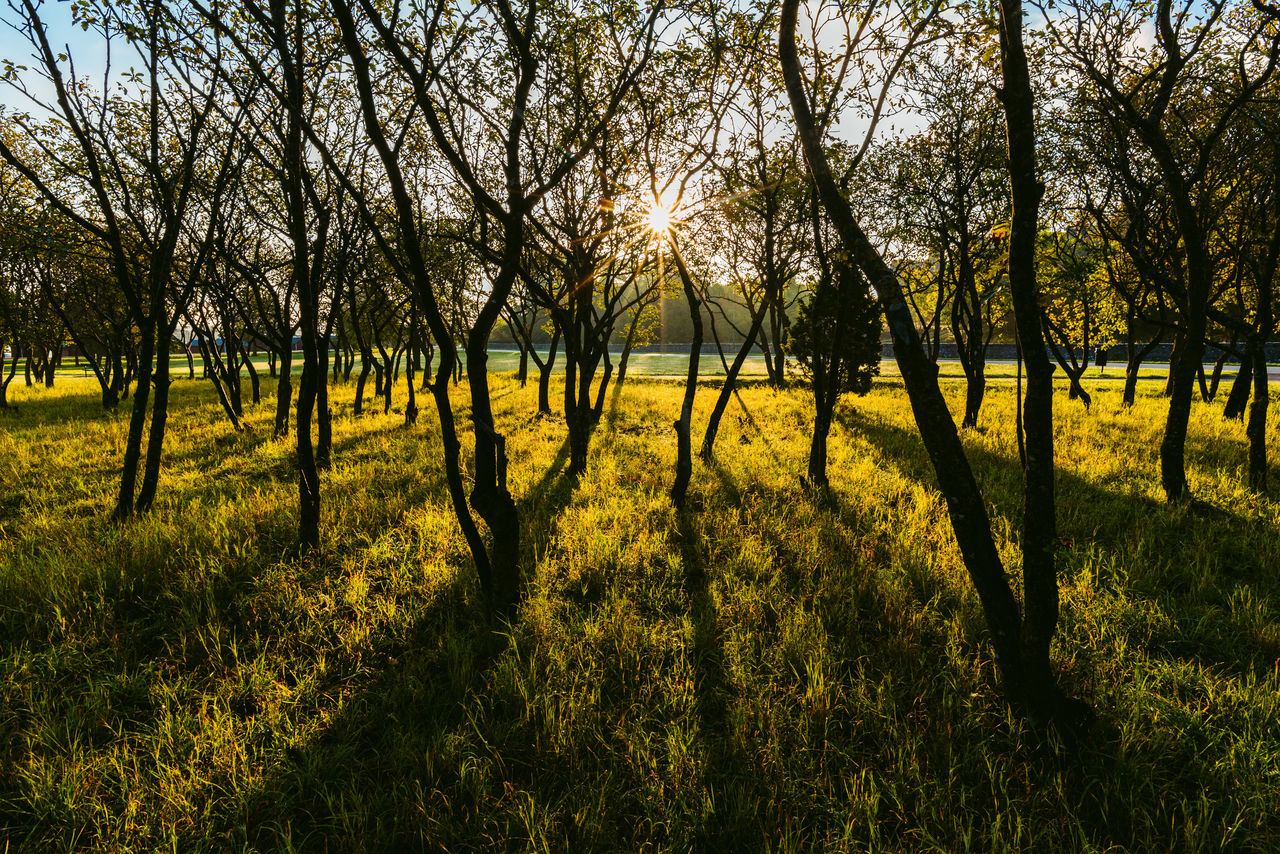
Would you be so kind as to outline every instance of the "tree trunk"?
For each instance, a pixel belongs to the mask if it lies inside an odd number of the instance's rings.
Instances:
[[[158,338],[158,345],[156,349],[156,366],[153,374],[154,396],[148,439],[148,446],[142,483],[139,490],[135,509],[137,513],[148,512],[153,505],[162,461],[163,447],[167,424],[167,407],[171,382],[169,343],[172,331],[166,328]],[[162,322],[161,326],[167,326],[167,322]]]
[[[249,373],[251,388],[251,399],[253,404],[257,405],[261,403],[260,382],[260,378],[257,370],[251,358],[249,350],[242,344],[242,356],[243,362]]]
[[[1171,346],[1171,350],[1169,360],[1169,366],[1163,390],[1164,396],[1168,397],[1172,396],[1175,382],[1175,374],[1174,367],[1183,349],[1183,336],[1181,331],[1177,331]]]
[[[137,473],[141,455],[143,431],[146,419],[146,409],[150,394],[152,363],[156,337],[154,322],[142,323],[138,358],[137,384],[133,396],[129,430],[124,453],[120,485],[112,517],[117,520],[125,520],[134,514],[134,499],[137,482]]]
[[[966,371],[966,390],[965,411],[962,422],[962,427],[977,428],[979,415],[985,392],[985,365],[981,360],[971,365]]]
[[[470,497],[470,504],[489,528],[491,536],[490,568],[492,572],[491,600],[500,608],[508,608],[514,605],[519,595],[519,562],[520,528],[517,506],[507,487],[507,459],[504,436],[497,432],[493,419],[487,376],[487,335],[475,327],[469,337],[466,352],[466,368],[472,406],[472,417],[475,428],[475,484]]]
[[[628,364],[632,349],[635,336],[643,306],[637,306],[634,312],[620,356],[616,381],[619,387],[624,383]]]
[[[290,405],[292,401],[292,351],[288,349],[280,351],[279,381],[277,385],[276,404],[276,409],[273,434],[273,438],[281,438],[287,436],[289,432],[289,419]]]
[[[361,369],[357,379],[353,414],[359,417],[363,412],[363,396],[368,377],[373,367],[371,358],[366,358],[362,352],[361,365]]]
[[[538,410],[540,414],[553,414],[549,402],[549,384],[561,337],[561,331],[557,324],[551,339],[547,361],[539,367]]]
[[[1265,493],[1267,485],[1266,419],[1269,401],[1268,369],[1266,364],[1265,347],[1260,345],[1254,348],[1253,357],[1253,374],[1254,382],[1253,399],[1246,428],[1246,435],[1249,441],[1249,482],[1251,490],[1257,493]]]
[[[330,357],[330,350],[326,336],[325,345],[317,347],[318,360],[316,400],[317,439],[315,449],[315,458],[317,469],[328,470],[331,466],[332,446],[332,412],[329,401],[329,378],[328,361]]]
[[[418,357],[416,350],[411,345],[405,371],[407,390],[407,400],[404,414],[406,427],[411,427],[415,425],[419,412],[416,402],[415,370]]]
[[[613,375],[614,366],[607,348],[602,352],[604,364],[604,370],[597,387],[594,405],[592,406],[591,417],[593,422],[598,422],[602,416],[605,397]]]
[[[735,390],[737,377],[749,354],[753,348],[767,311],[767,303],[762,302],[761,308],[754,316],[746,338],[730,366],[708,421],[699,455],[704,461],[712,458],[714,445],[718,432],[718,428],[730,398]]]
[[[677,457],[674,481],[670,493],[674,505],[678,508],[683,507],[692,473],[691,418],[696,392],[703,332],[700,301],[697,296],[693,280],[688,272],[677,244],[672,237],[671,242],[672,253],[682,285],[692,324],[692,338],[680,415],[673,425],[677,436]]]
[[[812,487],[822,490],[829,488],[829,481],[827,473],[827,446],[833,411],[833,407],[828,407],[823,399],[827,395],[815,393],[816,408],[807,471],[807,480]]]
[[[383,415],[390,413],[392,402],[392,393],[394,370],[392,360],[385,357],[378,375],[382,381],[380,394],[383,397],[384,407]]]
[[[1255,342],[1251,340],[1246,343],[1245,352],[1235,379],[1232,384],[1223,412],[1223,417],[1227,419],[1243,419],[1250,396],[1250,389],[1253,380]]]
[[[1024,604],[1021,639],[1022,685],[1015,684],[1011,694],[1027,705],[1034,717],[1076,724],[1059,690],[1049,655],[1059,616],[1059,595],[1055,562],[1056,532],[1052,367],[1043,338],[1044,324],[1036,285],[1035,248],[1038,225],[1038,207],[1045,188],[1037,176],[1033,95],[1022,37],[1022,0],[1000,0],[1000,24],[1003,88],[998,93],[1005,108],[1012,204],[1008,267],[1016,324],[1027,373],[1026,398],[1021,404],[1025,454],[1022,541]]]

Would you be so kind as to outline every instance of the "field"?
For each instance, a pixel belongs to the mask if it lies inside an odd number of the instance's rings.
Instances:
[[[1206,508],[1164,504],[1156,464],[1164,406],[1156,383],[1141,383],[1136,408],[1120,408],[1120,382],[1089,379],[1093,410],[1057,399],[1062,616],[1055,654],[1064,685],[1097,709],[1097,726],[1074,750],[1031,732],[1001,701],[981,613],[962,567],[900,384],[888,376],[866,397],[843,400],[832,435],[829,495],[801,488],[811,414],[805,390],[749,385],[727,411],[713,463],[696,465],[689,510],[677,514],[668,502],[679,386],[632,379],[608,403],[581,483],[561,476],[568,456],[562,419],[535,417],[536,387],[520,388],[507,373],[495,379],[495,407],[511,453],[511,482],[524,522],[525,600],[510,624],[490,620],[444,492],[433,409],[410,431],[398,413],[350,416],[351,385],[335,388],[334,467],[324,478],[323,546],[303,561],[291,557],[296,494],[290,442],[271,440],[270,380],[242,435],[231,431],[204,380],[176,382],[165,465],[155,512],[122,526],[109,523],[128,415],[102,413],[93,380],[61,380],[54,391],[10,386],[19,413],[0,413],[0,836],[9,851],[771,850],[1273,851],[1280,842],[1280,502],[1247,492],[1243,427],[1197,401],[1187,450],[1190,485]],[[992,384],[980,429],[964,433],[1008,564],[1016,570],[1021,478],[1012,429],[1012,384]],[[703,387],[694,421],[697,440],[714,395]],[[947,383],[955,407],[963,386]]]

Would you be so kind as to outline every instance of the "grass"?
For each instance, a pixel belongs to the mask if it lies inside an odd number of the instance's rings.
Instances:
[[[19,413],[0,414],[0,833],[10,851],[857,850],[1276,850],[1280,836],[1280,502],[1247,493],[1242,427],[1197,402],[1187,451],[1191,487],[1215,512],[1164,505],[1155,466],[1164,405],[1148,382],[1134,410],[1119,406],[1120,383],[1100,382],[1091,413],[1062,396],[1057,403],[1063,615],[1055,654],[1065,686],[1097,707],[1099,725],[1076,752],[1041,743],[1001,702],[980,610],[962,568],[900,385],[892,378],[841,404],[832,438],[830,495],[802,491],[810,412],[804,392],[750,385],[726,414],[714,463],[696,466],[689,511],[676,514],[667,500],[678,384],[629,381],[597,430],[589,474],[575,487],[560,474],[568,458],[561,420],[534,417],[536,389],[497,377],[494,403],[512,455],[510,477],[525,527],[526,600],[510,625],[489,622],[444,490],[431,411],[410,431],[397,414],[350,416],[350,386],[335,389],[334,468],[324,478],[323,547],[305,560],[290,559],[296,494],[289,443],[270,440],[271,403],[249,409],[247,432],[232,433],[203,381],[176,382],[171,433],[156,511],[123,527],[107,523],[128,419],[100,411],[94,381],[61,381],[54,391],[10,386]],[[964,433],[1005,555],[1015,569],[1020,480],[1012,431],[1012,390],[992,386],[980,429]],[[703,390],[694,424],[703,424],[713,396]],[[963,386],[947,384],[955,408]]]

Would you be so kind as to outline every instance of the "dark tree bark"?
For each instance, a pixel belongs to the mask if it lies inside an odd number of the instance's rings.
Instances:
[[[795,33],[799,0],[783,0],[780,40],[780,56],[788,97],[819,198],[851,259],[862,269],[884,309],[896,357],[920,433],[933,465],[963,559],[983,606],[1006,691],[1013,702],[1026,705],[1033,713],[1053,711],[1058,695],[1056,688],[1043,695],[1034,691],[1046,680],[1040,661],[1027,659],[1038,654],[1053,630],[1049,617],[1056,604],[1056,588],[1042,566],[1030,575],[1038,622],[1024,644],[1022,619],[992,535],[989,517],[953,420],[938,385],[936,367],[929,361],[899,282],[856,221],[833,176],[809,102],[796,50]],[[1040,193],[1033,171],[1029,177],[1022,169],[1011,169],[1011,177],[1019,181],[1018,192],[1026,192],[1028,177],[1037,200]],[[1006,99],[1011,97],[1019,110],[1030,92],[1005,84]],[[1011,128],[1019,140],[1035,131],[1018,117]],[[1048,409],[1038,393],[1028,414],[1043,419]],[[1052,463],[1052,457],[1038,459],[1034,473],[1040,478]],[[1042,537],[1046,523],[1052,531],[1053,517],[1038,519],[1033,534]],[[1053,497],[1042,493],[1043,482],[1037,479],[1037,503]],[[1003,1],[1014,15],[1021,16],[1020,4]],[[1011,144],[1011,156],[1023,156],[1024,146]],[[1020,34],[1011,46],[1021,56]],[[1042,424],[1033,431],[1038,441],[1043,441]],[[1006,56],[1011,49],[1007,36],[1003,46]],[[1020,76],[1025,80],[1025,59]],[[1024,233],[1021,240],[1035,240]]]
[[[692,472],[691,428],[692,411],[696,394],[700,356],[703,339],[703,326],[701,314],[701,303],[692,278],[688,271],[675,238],[671,235],[669,241],[676,267],[681,281],[692,326],[689,358],[679,418],[674,423],[677,440],[677,457],[674,480],[670,493],[674,505],[678,508],[683,508]]]
[[[549,388],[551,376],[561,339],[561,329],[556,324],[550,341],[548,358],[544,364],[534,355],[539,371],[538,398],[538,413],[548,415],[552,413],[549,401]]]
[[[279,354],[279,379],[276,392],[276,408],[273,433],[274,438],[282,438],[287,436],[289,432],[289,416],[293,393],[292,370],[292,349],[284,349]]]
[[[699,454],[701,459],[709,461],[712,457],[719,426],[729,401],[736,389],[736,380],[751,351],[755,346],[756,340],[767,315],[768,301],[763,299],[761,304],[753,315],[747,336],[726,372],[726,376],[708,420]]]
[[[1021,403],[1024,449],[1024,498],[1022,542],[1024,612],[1021,651],[1024,684],[1012,693],[1028,705],[1034,716],[1051,719],[1078,714],[1061,696],[1049,653],[1059,617],[1059,596],[1055,561],[1056,533],[1052,368],[1042,335],[1044,326],[1036,284],[1035,255],[1039,203],[1045,189],[1037,177],[1034,101],[1022,35],[1022,0],[1000,0],[1000,27],[1003,87],[998,94],[1006,113],[1012,205],[1008,268],[1016,324],[1027,375],[1026,398]]]

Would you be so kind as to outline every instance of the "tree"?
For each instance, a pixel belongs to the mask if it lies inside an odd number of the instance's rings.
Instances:
[[[1009,207],[1003,134],[998,106],[990,96],[995,80],[979,59],[984,42],[973,33],[966,33],[926,53],[916,65],[910,83],[918,115],[927,123],[924,129],[882,152],[878,160],[888,179],[880,188],[884,208],[905,207],[896,238],[916,245],[934,273],[928,286],[934,298],[931,317],[920,319],[934,331],[934,356],[945,315],[966,380],[966,401],[962,427],[976,427],[986,388],[985,369],[986,351],[995,327],[998,291],[1004,284],[1002,238]]]
[[[1208,329],[1214,275],[1211,242],[1220,208],[1217,187],[1219,155],[1229,141],[1232,125],[1273,75],[1280,57],[1280,32],[1263,9],[1219,0],[1210,2],[1162,0],[1152,9],[1145,4],[1117,9],[1114,4],[1079,0],[1065,17],[1055,13],[1045,19],[1059,53],[1092,84],[1093,106],[1149,156],[1174,215],[1182,264],[1179,276],[1164,283],[1180,318],[1170,370],[1171,397],[1160,454],[1162,485],[1170,502],[1189,497],[1185,468],[1185,441],[1194,387],[1202,361]],[[1135,34],[1144,30],[1156,32],[1154,45],[1147,49],[1129,49]]]
[[[808,482],[818,488],[827,488],[827,442],[836,401],[844,393],[864,395],[871,389],[872,378],[878,375],[881,350],[882,319],[879,308],[856,266],[850,265],[840,250],[831,249],[819,253],[819,282],[812,296],[801,304],[790,331],[790,347],[810,381],[815,407],[815,418],[808,465]],[[829,237],[818,241],[820,245],[830,245]]]
[[[159,3],[124,6],[85,3],[72,7],[76,23],[118,43],[123,41],[136,52],[144,69],[133,77],[141,95],[137,102],[111,96],[65,74],[72,58],[53,50],[36,2],[21,0],[19,28],[32,42],[37,75],[49,84],[53,99],[42,98],[15,66],[4,74],[11,87],[25,94],[40,112],[57,120],[46,127],[23,117],[14,122],[35,155],[46,160],[51,173],[42,173],[34,159],[0,138],[0,156],[30,181],[45,201],[97,242],[107,257],[139,334],[138,376],[114,517],[119,520],[149,509],[155,499],[168,412],[170,342],[195,284],[211,236],[193,220],[198,195],[211,208],[226,189],[235,163],[234,133],[215,119],[219,74],[215,68],[203,93],[193,92],[184,82],[204,75],[196,57],[182,47]],[[191,245],[195,263],[182,272],[175,269],[176,255],[184,244]],[[146,463],[140,487],[137,481],[144,431],[147,435]],[[146,416],[154,384],[149,428]]]
[[[1026,469],[1023,552],[1025,621],[1007,580],[994,540],[986,507],[937,381],[936,371],[926,355],[898,279],[861,228],[832,171],[801,70],[795,35],[800,1],[786,0],[783,6],[779,48],[789,99],[817,193],[849,257],[862,271],[885,313],[895,352],[919,430],[934,467],[963,560],[981,600],[992,635],[1003,683],[1010,699],[1040,720],[1058,720],[1073,728],[1080,710],[1060,693],[1048,652],[1057,619],[1058,597],[1052,547],[1055,527],[1052,471],[1051,373],[1043,345],[1036,349],[1040,318],[1024,311],[1018,326],[1024,352],[1036,351],[1040,358],[1027,368],[1032,376],[1025,405]],[[1010,168],[1015,221],[1010,235],[1010,278],[1016,280],[1015,307],[1034,299],[1034,211],[1042,192],[1034,168],[1034,128],[1030,89],[1021,42],[1021,4],[1005,0],[1000,11],[1005,103],[1009,110]],[[909,40],[900,49],[905,56],[915,44]]]

